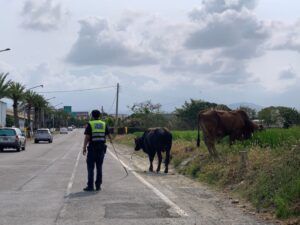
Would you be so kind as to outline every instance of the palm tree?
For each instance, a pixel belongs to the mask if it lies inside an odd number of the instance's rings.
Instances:
[[[8,97],[13,100],[13,107],[14,119],[14,123],[15,127],[19,127],[18,107],[20,100],[21,102],[24,98],[24,92],[25,88],[21,83],[15,82],[11,82],[9,86],[8,93]]]
[[[46,107],[48,103],[42,95],[36,94],[33,105],[34,107],[34,129],[36,129],[40,127],[41,126],[42,116],[42,109]]]
[[[0,99],[6,97],[7,97],[9,88],[11,81],[12,80],[8,80],[6,79],[8,75],[8,73],[4,74],[5,73],[0,73]]]
[[[25,100],[26,106],[25,106],[27,110],[27,125],[30,129],[31,114],[31,111],[34,105],[35,99],[37,95],[34,91],[28,90],[27,92],[26,90],[25,96]],[[30,138],[30,131],[28,134]]]

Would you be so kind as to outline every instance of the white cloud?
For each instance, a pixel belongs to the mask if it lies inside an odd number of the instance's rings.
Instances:
[[[289,50],[296,51],[300,53],[300,20],[293,24],[287,24],[280,22],[274,22],[270,24],[270,27],[272,27],[273,34],[272,38],[269,43],[269,45],[271,49],[280,50]]]
[[[66,12],[64,12],[60,3],[55,3],[54,0],[27,0],[24,5],[22,11],[23,21],[22,25],[24,28],[39,31],[48,31],[58,29],[64,19],[65,15],[66,17]]]
[[[109,65],[129,67],[134,66],[156,64],[158,60],[157,57],[151,49],[147,48],[138,41],[140,40],[130,39],[127,33],[116,29],[113,25],[109,24],[108,21],[97,17],[92,17],[79,21],[80,29],[78,38],[71,48],[71,50],[67,56],[67,61],[76,65]]]
[[[241,11],[242,9],[246,9],[253,10],[256,6],[257,1],[255,0],[203,0],[200,8],[196,8],[192,10],[189,14],[189,16],[192,20],[197,21],[205,20],[207,16],[209,16],[216,13],[222,13],[228,10]]]
[[[124,31],[128,29],[127,28],[137,22],[137,20],[144,16],[146,16],[142,13],[137,11],[128,10],[124,12],[116,26],[118,30]]]
[[[257,55],[261,47],[265,42],[269,36],[267,30],[264,26],[251,12],[244,10],[239,12],[228,10],[219,14],[214,14],[206,20],[199,24],[199,28],[198,28],[190,34],[185,43],[186,46],[191,49],[209,49],[218,48],[226,57],[239,58],[237,59],[253,57]]]
[[[252,12],[256,5],[256,1],[232,0],[208,0],[202,2],[201,7],[193,10],[189,15],[190,19],[194,22],[193,29],[188,34],[184,42],[185,47],[189,53],[194,55],[194,59],[197,55],[200,60],[188,60],[191,64],[186,64],[186,70],[191,72],[197,69],[199,74],[203,74],[207,79],[220,85],[240,84],[255,81],[252,73],[247,70],[248,61],[264,54],[266,47],[266,43],[270,36],[269,28],[264,22],[259,20],[256,15]],[[202,60],[203,56],[208,54],[212,56],[209,60]],[[178,60],[177,61],[179,65],[185,65]],[[187,60],[180,61],[187,62]]]

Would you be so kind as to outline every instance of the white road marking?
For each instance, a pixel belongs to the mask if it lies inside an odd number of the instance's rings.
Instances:
[[[66,196],[70,196],[68,195],[72,192],[71,191],[74,181],[75,175],[78,165],[81,153],[82,153],[81,149],[78,153],[77,157],[76,162],[73,169],[72,174],[69,181],[66,192]]]
[[[172,201],[165,195],[161,192],[155,187],[147,181],[141,176],[134,171],[120,159],[119,160],[115,154],[113,154],[108,148],[108,151],[110,154],[111,155],[125,167],[129,170],[130,170],[132,174],[136,177],[145,185],[149,188],[160,198],[167,204],[174,209],[177,214],[183,217],[185,217],[189,215],[183,210],[175,203]]]

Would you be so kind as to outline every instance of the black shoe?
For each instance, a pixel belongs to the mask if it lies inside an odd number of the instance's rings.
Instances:
[[[83,190],[88,192],[89,191],[94,191],[94,188],[88,187],[84,188]]]
[[[96,188],[96,191],[100,191],[101,189],[100,185],[99,187],[98,185]]]

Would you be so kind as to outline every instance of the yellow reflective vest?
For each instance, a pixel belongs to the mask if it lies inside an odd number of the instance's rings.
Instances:
[[[91,120],[93,121],[89,121],[89,123],[91,127],[92,132],[91,141],[94,142],[105,142],[106,140],[105,133],[106,127],[106,123],[104,121],[100,120]]]

